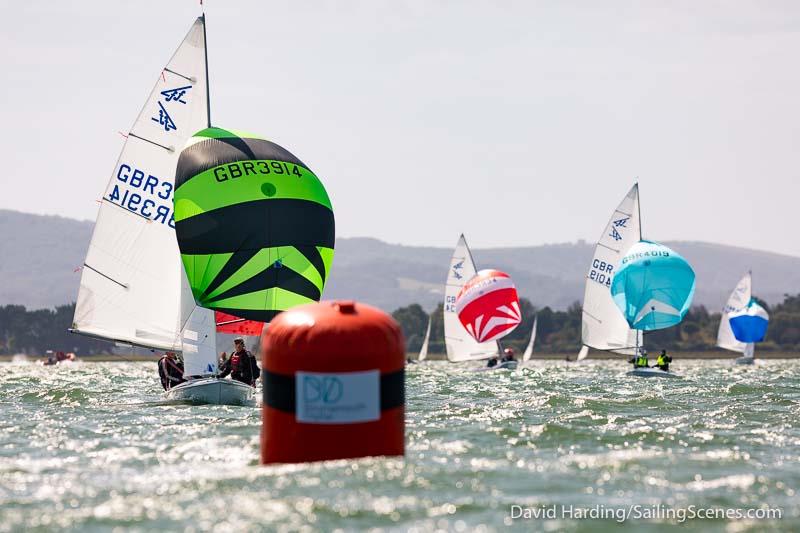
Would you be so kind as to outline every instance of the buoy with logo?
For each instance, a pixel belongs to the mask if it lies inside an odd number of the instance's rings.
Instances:
[[[295,307],[276,316],[262,334],[263,402],[262,411],[261,464],[304,462],[383,455],[404,455],[405,404],[404,397],[405,345],[400,327],[389,315],[369,305],[347,301],[328,301]]]

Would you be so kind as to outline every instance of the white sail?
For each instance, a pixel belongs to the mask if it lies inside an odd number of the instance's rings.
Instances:
[[[613,274],[625,252],[634,244],[641,240],[641,232],[639,208],[638,184],[635,184],[615,210],[598,242],[586,277],[582,319],[582,344],[600,350],[608,350],[623,354],[634,354],[637,339],[635,330],[630,329],[623,315],[614,303],[610,290]]]
[[[453,254],[451,260],[446,283],[444,305],[444,328],[445,344],[448,360],[454,362],[485,359],[498,354],[497,342],[479,343],[468,333],[459,320],[456,311],[456,298],[463,285],[476,274],[476,269],[464,236],[461,235]]]
[[[155,349],[181,351],[181,329],[195,306],[193,299],[181,298],[183,271],[174,230],[173,207],[174,174],[179,154],[188,137],[209,124],[206,70],[204,22],[202,16],[194,24],[158,78],[156,84],[131,128],[102,199],[92,238],[84,264],[72,329],[78,333]]]
[[[428,350],[429,340],[431,329],[431,325],[432,319],[430,315],[429,318],[426,332],[418,357],[418,361],[422,361],[427,358]]]
[[[751,299],[752,291],[752,280],[751,275],[749,272],[742,277],[729,297],[722,311],[718,333],[717,346],[727,350],[741,353],[745,353],[748,344],[738,341],[735,337],[729,322],[729,317],[730,313],[740,311],[747,307]]]
[[[589,347],[585,345],[583,345],[577,356],[576,361],[581,361],[587,358],[588,357]]]
[[[216,328],[214,311],[196,306],[192,312],[181,333],[182,343],[182,350],[184,365],[184,376],[207,376],[216,375],[218,370],[218,361],[216,349]]]
[[[534,318],[530,339],[528,344],[523,354],[522,360],[523,362],[528,361],[532,357],[533,351],[537,330],[538,315],[537,317],[535,314]]]

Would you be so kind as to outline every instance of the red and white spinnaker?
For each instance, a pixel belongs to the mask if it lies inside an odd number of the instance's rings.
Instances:
[[[511,332],[522,320],[517,291],[513,282],[509,275],[497,270],[488,269],[480,271],[463,286],[456,299],[456,312],[461,323],[470,335],[478,342],[487,342],[499,339]]]

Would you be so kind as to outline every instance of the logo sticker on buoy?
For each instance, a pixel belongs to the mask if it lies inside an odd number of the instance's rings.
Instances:
[[[379,369],[361,372],[339,373],[315,373],[298,371],[295,376],[296,420],[303,423],[322,424],[333,424],[367,422],[380,420],[380,374]]]

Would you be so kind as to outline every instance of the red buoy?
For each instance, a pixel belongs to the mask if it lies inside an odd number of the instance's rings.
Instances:
[[[264,392],[262,411],[261,464],[303,462],[371,456],[404,454],[405,403],[404,390],[405,347],[400,327],[389,315],[371,306],[350,301],[314,303],[296,307],[277,315],[262,334],[262,371]]]

